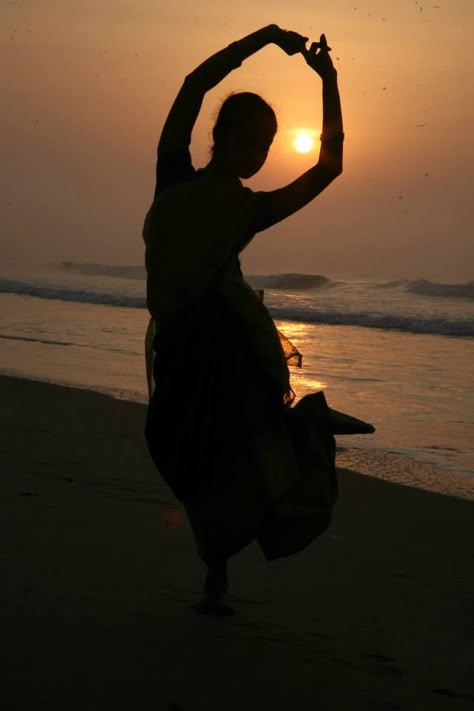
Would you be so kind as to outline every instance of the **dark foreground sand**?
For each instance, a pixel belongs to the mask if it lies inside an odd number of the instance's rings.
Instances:
[[[0,377],[1,535],[0,540],[2,650],[0,700],[1,709],[154,709],[158,711],[361,710],[474,709],[473,578],[474,503],[396,485],[346,471],[340,471],[340,498],[331,530],[305,552],[290,559],[267,564],[253,545],[236,558],[230,569],[238,616],[218,620],[197,615],[189,608],[199,594],[203,572],[187,525],[149,460],[142,435],[145,408],[89,392]]]

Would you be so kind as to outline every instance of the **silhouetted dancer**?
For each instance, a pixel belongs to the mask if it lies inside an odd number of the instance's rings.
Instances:
[[[203,599],[194,607],[199,612],[220,615],[233,613],[227,599],[227,560],[256,538],[268,561],[301,551],[328,527],[337,494],[334,433],[373,432],[373,426],[328,408],[322,391],[305,396],[293,407],[294,393],[290,385],[288,362],[301,363],[300,353],[276,328],[260,296],[243,279],[238,256],[258,232],[265,230],[307,205],[342,172],[343,129],[337,77],[324,35],[307,50],[307,38],[270,24],[213,55],[186,77],[168,116],[159,141],[155,197],[145,221],[143,234],[146,245],[147,303],[152,319],[147,334],[149,348],[147,368],[150,379],[150,399],[146,427],[147,444],[160,473],[184,505],[197,542],[199,554],[208,567]],[[239,178],[250,178],[263,166],[278,127],[274,111],[260,96],[249,92],[232,94],[223,102],[214,127],[212,157],[204,169],[194,169],[189,152],[192,130],[205,95],[244,60],[272,42],[291,55],[301,53],[307,64],[322,78],[323,123],[318,163],[289,185],[271,192],[255,192],[242,186]]]

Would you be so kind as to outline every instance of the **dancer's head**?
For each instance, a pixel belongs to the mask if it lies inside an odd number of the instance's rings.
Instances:
[[[259,95],[249,92],[243,92],[230,95],[223,103],[218,114],[213,130],[214,145],[212,150],[214,158],[225,164],[230,173],[242,178],[248,178],[257,173],[264,163],[277,129],[277,120],[273,110]]]

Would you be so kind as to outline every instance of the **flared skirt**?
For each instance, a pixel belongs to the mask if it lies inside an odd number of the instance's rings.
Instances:
[[[329,412],[323,393],[308,394],[293,406],[285,404],[281,385],[272,379],[255,357],[244,324],[239,323],[223,300],[210,296],[177,317],[158,327],[154,342],[155,357],[153,369],[155,388],[149,403],[145,433],[149,451],[160,473],[184,505],[196,540],[199,556],[209,565],[221,563],[254,540],[258,542],[267,560],[288,556],[304,549],[328,527],[337,495],[335,460],[335,442],[329,424]]]

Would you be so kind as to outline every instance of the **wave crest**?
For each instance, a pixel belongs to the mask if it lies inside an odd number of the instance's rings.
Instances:
[[[409,293],[424,296],[463,299],[470,300],[474,300],[474,281],[470,281],[460,284],[441,283],[423,279],[415,280],[400,279],[386,282],[380,282],[373,285],[374,288],[381,289],[391,289],[402,288]]]
[[[389,314],[360,313],[333,311],[319,311],[304,309],[270,308],[273,318],[280,320],[297,321],[316,324],[333,325],[349,325],[382,329],[387,330],[396,330],[411,333],[466,337],[474,337],[474,320],[457,321],[441,318],[423,318],[419,317]]]
[[[424,314],[413,315],[373,312],[368,310],[359,312],[341,310],[336,306],[325,309],[307,308],[300,303],[295,305],[268,307],[274,319],[311,323],[309,324],[349,325],[422,334],[428,334],[461,337],[474,337],[474,322],[473,318],[446,317]],[[146,308],[145,295],[117,293],[73,287],[41,285],[28,281],[19,281],[0,278],[0,293],[6,293],[55,300],[131,308]],[[337,283],[319,275],[288,275],[253,276],[248,280],[254,288],[289,289],[290,283],[293,291],[297,290],[294,284],[299,284],[301,289],[335,286]],[[460,298],[471,298],[474,282],[461,285],[449,285],[423,281],[406,283],[413,288],[419,289],[421,294],[433,288],[437,296],[446,296]],[[312,285],[302,287],[302,277]]]
[[[255,288],[263,288],[280,290],[290,290],[295,291],[327,287],[335,283],[330,279],[321,275],[293,273],[284,273],[282,274],[258,275],[251,275],[246,277],[247,281]]]
[[[470,281],[463,284],[457,284],[441,283],[424,280],[418,280],[407,283],[407,291],[411,293],[436,297],[458,298],[470,300],[474,300],[474,281]]]
[[[0,279],[0,293],[7,293],[40,298],[65,301],[135,308],[144,308],[146,305],[145,297],[138,297],[127,295],[98,292],[87,290],[71,289],[59,287],[42,286],[26,282],[21,282],[12,280]]]

